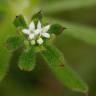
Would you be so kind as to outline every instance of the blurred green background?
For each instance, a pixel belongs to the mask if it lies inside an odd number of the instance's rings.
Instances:
[[[5,42],[7,37],[15,34],[16,30],[12,23],[16,15],[23,14],[28,20],[29,21],[32,15],[41,9],[43,10],[46,17],[50,23],[53,22],[57,22],[61,24],[65,27],[67,28],[63,34],[56,39],[54,43],[63,53],[67,62],[81,77],[88,84],[89,88],[89,96],[96,96],[96,0],[0,0],[0,78],[4,78],[2,77],[6,74],[6,70],[9,66],[9,70],[8,69],[7,74],[3,80],[0,84],[0,96],[84,96],[87,94],[83,94],[75,92],[74,92],[63,86],[60,83],[54,76],[51,72],[47,65],[45,63],[40,56],[38,56],[38,60],[36,68],[33,72],[23,72],[18,69],[17,65],[19,52],[14,52],[13,56],[8,52],[7,51],[4,45],[4,41]],[[12,58],[13,59],[9,60],[11,56]],[[10,66],[7,65],[11,64]]]

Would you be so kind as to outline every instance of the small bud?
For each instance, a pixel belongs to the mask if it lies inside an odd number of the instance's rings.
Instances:
[[[40,37],[37,41],[37,42],[40,46],[43,42],[43,39],[41,38]]]
[[[35,40],[31,40],[31,44],[34,45],[36,44]]]

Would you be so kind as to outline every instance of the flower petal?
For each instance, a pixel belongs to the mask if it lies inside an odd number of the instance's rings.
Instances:
[[[45,33],[50,29],[50,25],[48,25],[43,28],[43,33]]]
[[[29,39],[31,39],[31,40],[35,38],[35,35],[33,34],[29,34]]]
[[[42,25],[40,21],[39,22],[38,20],[37,29],[41,29]]]
[[[37,41],[37,42],[40,46],[43,42],[43,39],[41,38],[40,37]]]
[[[35,25],[33,21],[32,21],[29,26],[29,30],[30,30],[34,31],[35,29]]]
[[[42,33],[42,36],[46,38],[50,38],[50,34],[48,33]]]
[[[30,33],[31,32],[27,29],[23,29],[22,32],[25,34],[29,35]]]
[[[36,35],[39,35],[42,31],[42,29],[38,29],[34,31],[35,36]]]

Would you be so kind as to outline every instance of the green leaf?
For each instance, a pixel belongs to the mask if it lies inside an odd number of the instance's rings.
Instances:
[[[51,25],[51,26],[48,32],[51,33],[58,35],[62,33],[65,28],[58,24],[55,24]]]
[[[47,62],[49,66],[52,70],[54,74],[57,78],[59,80],[60,80],[61,83],[72,90],[82,92],[87,92],[88,91],[88,87],[87,86],[80,78],[68,65],[64,64],[64,58],[62,54],[59,50],[52,46],[47,46],[46,48],[47,50],[42,52],[41,54],[46,62]]]
[[[26,22],[23,16],[21,15],[18,16],[17,15],[13,23],[16,27],[17,29],[19,27],[26,28],[27,26]]]
[[[33,21],[34,21],[37,26],[38,21],[41,21],[42,22],[43,15],[42,11],[39,11],[39,12],[33,15],[32,20]]]
[[[56,22],[66,27],[67,29],[63,32],[65,33],[61,35],[64,36],[62,35],[68,35],[80,40],[82,40],[87,43],[91,44],[96,45],[96,28],[94,28],[86,26],[82,25],[84,26],[77,24],[68,22],[59,20],[60,19],[48,18],[46,19],[50,19],[54,24]],[[63,38],[62,40],[63,37],[61,39],[63,42]]]
[[[33,15],[32,20],[39,19],[37,20],[42,20],[43,16],[43,14],[41,10],[40,11]]]
[[[0,83],[2,81],[7,74],[9,67],[9,65],[11,54],[4,46],[0,45],[0,59],[1,57],[0,62]]]
[[[54,74],[57,78],[59,80],[60,80],[61,83],[70,89],[74,91],[87,93],[88,92],[88,88],[87,84],[84,84],[86,83],[82,80],[81,79],[68,65],[64,64],[64,67],[58,67],[50,66],[50,63],[49,65],[52,70]]]
[[[32,71],[34,69],[35,65],[35,52],[33,48],[32,48],[28,50],[24,50],[24,51],[20,57],[20,60],[18,65],[21,70],[28,71]]]
[[[9,37],[7,40],[6,44],[8,49],[12,51],[13,51],[23,46],[23,41],[19,36],[15,36],[13,37]]]
[[[41,54],[47,63],[53,66],[62,66],[60,65],[64,63],[64,58],[62,53],[57,49],[53,46],[52,45],[50,46],[51,45],[47,45],[45,46],[46,50],[42,51]]]

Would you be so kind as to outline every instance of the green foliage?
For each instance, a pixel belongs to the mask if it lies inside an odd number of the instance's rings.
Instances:
[[[96,17],[94,13],[96,2],[96,0],[64,0],[58,1],[58,0],[52,3],[51,1],[50,4],[46,2],[47,3],[42,5],[46,5],[44,7],[44,11],[49,15],[47,16],[53,20],[53,18],[55,22],[58,21],[59,21],[59,24],[66,26],[67,30],[65,30],[65,34],[72,36],[72,37],[77,39],[82,40],[86,43],[87,43],[91,44],[96,45],[96,28],[91,26],[95,26],[94,22],[96,22],[95,20],[95,16]],[[92,21],[92,17],[94,18]],[[55,20],[54,18],[55,16]],[[61,15],[58,15],[59,14]]]
[[[51,33],[58,35],[62,33],[65,28],[62,26],[58,24],[55,24],[51,25],[51,26],[48,32]]]
[[[54,74],[57,78],[59,80],[60,80],[61,83],[65,86],[74,91],[82,92],[87,93],[88,91],[88,86],[84,83],[83,79],[82,81],[81,79],[68,65],[64,64],[64,67],[54,67],[49,64],[49,65],[52,70]]]
[[[19,46],[20,48],[23,44],[25,45],[23,49],[23,51],[19,59],[18,67],[22,70],[27,71],[32,71],[35,67],[36,60],[35,62],[35,60],[36,52],[40,52],[44,59],[48,64],[49,66],[52,70],[54,74],[62,84],[73,90],[82,92],[86,92],[88,91],[88,87],[87,86],[70,67],[64,64],[64,57],[62,53],[55,47],[52,45],[48,43],[44,44],[45,45],[38,47],[40,46],[34,46],[30,45],[30,44],[29,40],[25,39],[26,40],[21,40],[21,37],[12,37],[7,40],[7,45],[9,49],[16,50]],[[23,28],[27,27],[27,25],[22,15],[19,16],[18,15],[14,21],[14,25],[17,27],[15,28]],[[58,24],[53,24],[48,32],[51,34],[59,35],[59,34],[63,32],[64,28],[60,25]],[[39,12],[32,17],[32,19],[35,23],[36,25],[39,20],[42,22],[42,13],[41,11]]]
[[[67,30],[65,30],[64,34],[71,36],[80,40],[82,40],[87,43],[91,44],[96,45],[96,29],[95,28],[87,27],[89,26],[84,26],[77,24],[65,22],[62,22],[59,20],[58,19],[57,22],[63,25],[64,27],[66,25]],[[52,21],[55,22],[57,21],[56,20]],[[53,19],[52,18],[52,20],[53,20]]]
[[[25,51],[21,54],[18,66],[19,66],[20,69],[26,71],[32,71],[34,69],[35,65],[35,55],[34,48],[32,48],[28,50],[23,50]]]
[[[43,20],[43,15],[42,11],[40,11],[38,12],[32,16],[32,20],[35,22],[36,26],[39,20],[42,22],[43,21],[42,18]]]
[[[78,76],[68,65],[64,64],[64,58],[62,54],[59,50],[52,46],[46,46],[46,50],[41,53],[44,59],[48,64],[58,79],[59,80],[60,80],[62,84],[73,90],[83,92],[87,92],[88,91],[88,87],[87,86]]]
[[[21,15],[17,16],[16,17],[13,23],[14,23],[14,25],[18,28],[19,27],[26,28],[27,26],[26,22],[23,16]]]
[[[0,83],[2,81],[7,74],[7,73],[9,69],[9,65],[11,54],[6,48],[3,48],[5,47],[0,45],[0,50],[1,48],[0,55],[0,59],[1,57],[0,62]]]
[[[42,51],[41,54],[48,64],[49,64],[55,67],[55,66],[59,67],[60,65],[64,63],[64,59],[63,55],[58,49],[51,45],[45,45],[46,50]]]
[[[41,22],[43,26],[41,27],[46,26],[47,22],[48,23],[44,16],[43,12],[42,11],[41,9],[40,11],[33,15],[31,20],[34,21],[36,27],[39,20]]]
[[[23,41],[19,36],[16,36],[8,38],[6,44],[8,49],[12,51],[13,51],[23,46]]]
[[[32,20],[33,20],[37,19],[42,21],[43,15],[42,11],[40,11],[38,12],[32,16]]]

